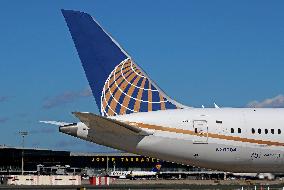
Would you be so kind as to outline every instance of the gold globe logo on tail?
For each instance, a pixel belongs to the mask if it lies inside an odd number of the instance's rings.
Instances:
[[[144,112],[169,109],[174,109],[179,108],[173,104],[166,99],[163,94],[159,92],[153,83],[148,79],[140,68],[129,58],[128,58],[115,67],[115,68],[110,74],[106,81],[102,92],[101,101],[101,113],[105,116],[111,116],[120,115],[137,112]]]

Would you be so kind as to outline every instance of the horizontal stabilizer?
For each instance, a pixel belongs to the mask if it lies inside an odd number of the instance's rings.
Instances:
[[[135,134],[135,135],[139,135],[144,136],[152,135],[153,134],[140,128],[112,119],[90,113],[77,112],[73,112],[73,113],[78,119],[89,127],[91,128],[92,126],[99,127],[103,130],[111,129],[115,129],[119,130],[119,129],[123,130],[123,129]]]
[[[51,125],[64,126],[74,124],[74,123],[61,122],[57,121],[39,121],[40,123],[51,124]]]

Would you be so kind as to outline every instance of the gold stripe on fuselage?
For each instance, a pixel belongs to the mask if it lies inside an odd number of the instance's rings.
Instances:
[[[193,132],[195,131],[181,129],[166,127],[161,126],[153,125],[148,124],[131,122],[132,124],[135,123],[138,127],[142,128],[151,129],[162,131],[171,132],[182,134],[186,134],[190,135],[201,136],[205,137],[208,135],[209,138],[215,138],[225,140],[237,141],[239,142],[252,143],[264,145],[277,146],[284,146],[284,143],[273,141],[262,140],[252,139],[240,137],[224,135],[219,134],[209,133],[200,134]]]

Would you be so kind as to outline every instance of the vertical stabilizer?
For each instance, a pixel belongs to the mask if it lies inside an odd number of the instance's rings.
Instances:
[[[74,42],[85,72],[87,78],[93,94],[103,116],[112,116],[132,113],[137,112],[144,112],[171,109],[177,109],[183,107],[182,105],[176,102],[167,96],[147,75],[131,58],[118,44],[89,14],[77,11],[67,10],[62,10],[65,19]]]

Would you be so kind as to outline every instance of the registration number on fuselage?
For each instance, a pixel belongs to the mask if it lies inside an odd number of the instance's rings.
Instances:
[[[237,150],[237,148],[225,147],[217,147],[216,150],[216,152],[236,152]]]

